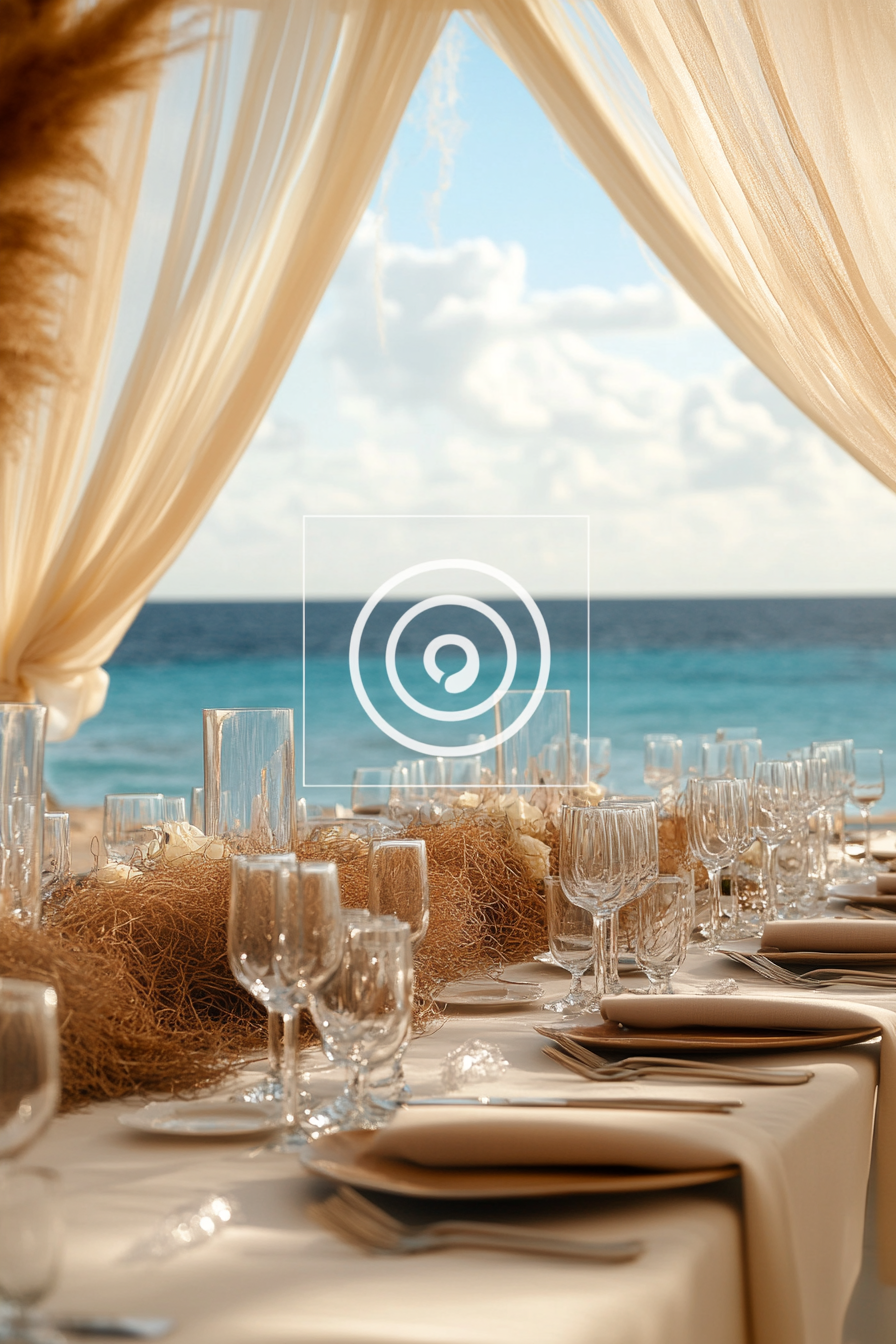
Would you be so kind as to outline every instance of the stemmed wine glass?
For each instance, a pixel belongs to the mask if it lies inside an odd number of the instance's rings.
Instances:
[[[298,863],[294,854],[236,855],[231,859],[231,892],[228,931],[228,957],[235,978],[258,1000],[281,1015],[284,1027],[282,1122],[285,1130],[280,1147],[288,1149],[306,1142],[301,1125],[311,1111],[311,1098],[299,1089],[298,1066],[298,1018],[300,1009],[308,1005],[309,995],[335,971],[341,954],[343,930],[336,865],[331,863]]]
[[[561,811],[559,876],[564,891],[571,902],[590,911],[594,918],[595,997],[599,1001],[608,991],[607,947],[603,922],[639,894],[630,876],[637,865],[645,874],[649,867],[655,876],[658,868],[658,844],[655,808],[650,813],[641,808],[593,807],[575,807],[566,805]],[[641,846],[647,847],[648,856],[632,853]]]
[[[798,763],[790,761],[761,761],[754,768],[751,801],[751,819],[753,834],[762,841],[764,857],[763,883],[766,894],[766,918],[773,921],[778,915],[777,852],[782,842],[791,834],[794,827],[794,812],[798,808],[799,784],[794,768]]]
[[[862,818],[864,831],[864,850],[862,862],[866,865],[871,864],[870,837],[870,813],[873,806],[883,796],[885,785],[883,751],[875,748],[856,748],[853,753],[853,775],[848,787],[851,800],[859,809]]]
[[[833,822],[833,829],[839,837],[840,860],[833,870],[828,862],[828,876],[849,876],[848,857],[846,849],[845,805],[853,772],[854,739],[835,739],[822,741],[812,741],[811,754],[827,760],[831,780],[832,794],[830,810]]]
[[[324,1052],[332,1062],[348,1064],[352,1073],[345,1091],[331,1106],[318,1108],[308,1121],[314,1135],[341,1130],[374,1129],[383,1124],[387,1113],[370,1099],[368,1087],[369,1068],[389,1061],[407,1040],[411,1024],[413,1001],[413,972],[410,927],[391,916],[373,916],[366,910],[346,912],[341,958],[334,973],[309,999],[310,1012],[321,1035]]]
[[[629,824],[633,829],[633,844],[627,848],[627,865],[625,883],[625,905],[637,900],[647,885],[658,876],[658,805],[655,799],[642,796],[620,796],[603,800],[599,806],[617,810],[629,817]],[[622,993],[623,988],[619,976],[619,914],[616,910],[604,923],[605,927],[607,974],[606,994]]]
[[[554,961],[573,976],[567,995],[544,1005],[544,1010],[561,1013],[583,1011],[588,1005],[588,998],[583,987],[583,976],[593,961],[594,951],[594,921],[589,911],[571,902],[567,897],[557,877],[545,877],[544,882],[545,910],[549,948]]]
[[[59,1039],[57,1020],[57,996],[52,986],[44,983],[3,977],[0,981],[0,1162],[19,1154],[39,1137],[56,1112],[60,1095]]]
[[[412,956],[425,938],[429,926],[430,908],[426,842],[419,839],[377,839],[370,842],[368,853],[368,904],[371,915],[392,915],[409,926]],[[403,1058],[407,1045],[406,1041],[393,1056],[391,1073],[384,1083],[389,1100],[393,1101],[409,1090],[403,1072]]]
[[[746,784],[743,780],[695,778],[688,780],[685,805],[689,845],[694,856],[706,867],[710,881],[710,948],[717,948],[722,940],[721,872],[746,846],[748,831],[748,798]]]

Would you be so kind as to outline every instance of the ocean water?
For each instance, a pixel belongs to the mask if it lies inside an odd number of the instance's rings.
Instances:
[[[613,762],[609,782],[619,791],[641,791],[642,739],[646,733],[708,734],[723,724],[756,725],[769,758],[818,738],[853,737],[858,745],[883,747],[887,769],[896,772],[896,598],[825,598],[821,599],[709,599],[593,601],[591,608],[591,732],[613,739]],[[202,782],[202,708],[291,705],[296,711],[301,791],[302,604],[270,603],[147,603],[108,666],[111,682],[106,708],[70,741],[47,747],[47,782],[56,796],[68,806],[99,803],[106,792],[159,790],[177,795]],[[310,603],[306,620],[308,704],[316,684],[328,686],[328,706],[313,717],[304,764],[307,779],[347,780],[356,764],[389,764],[407,751],[385,740],[359,711],[341,651],[361,603]],[[542,602],[554,649],[549,686],[572,690],[572,730],[584,733],[585,693],[582,603]],[[348,803],[348,788],[305,788],[310,801]],[[521,641],[519,680],[534,676],[534,651]],[[889,805],[896,806],[896,780],[888,792]],[[390,625],[396,612],[386,611],[381,620]]]

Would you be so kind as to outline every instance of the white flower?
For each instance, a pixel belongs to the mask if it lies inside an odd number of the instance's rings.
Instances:
[[[108,863],[97,869],[96,878],[101,885],[108,886],[124,885],[131,881],[142,880],[143,874],[140,869],[132,867],[124,863]]]
[[[594,781],[589,781],[585,784],[575,787],[576,800],[580,805],[595,806],[601,802],[607,795],[606,787]]]
[[[199,829],[185,822],[173,822],[165,824],[164,833],[164,858],[170,864],[177,864],[196,856],[203,857],[211,860],[224,858],[228,851],[225,843],[220,837],[208,837]]]
[[[523,855],[530,876],[537,881],[543,880],[549,874],[550,860],[550,847],[533,836],[526,834],[517,834],[515,838],[516,847]]]
[[[480,795],[473,792],[465,792],[454,800],[454,807],[460,809],[466,809],[470,810],[478,808],[480,803]]]

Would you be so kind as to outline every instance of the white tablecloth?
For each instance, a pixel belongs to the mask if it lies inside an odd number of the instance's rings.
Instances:
[[[631,1264],[611,1267],[497,1253],[453,1251],[408,1258],[374,1257],[334,1240],[306,1217],[305,1204],[323,1192],[292,1157],[266,1153],[251,1158],[252,1141],[205,1142],[145,1136],[118,1126],[118,1103],[56,1120],[27,1160],[53,1165],[63,1172],[68,1233],[63,1271],[48,1307],[56,1313],[162,1314],[177,1320],[171,1344],[265,1344],[288,1340],[303,1344],[602,1344],[747,1344],[750,1338],[745,1301],[741,1217],[736,1184],[615,1200],[588,1198],[526,1209],[520,1217],[601,1237],[643,1237],[646,1255]],[[797,1209],[800,1238],[811,1238],[819,1295],[807,1304],[814,1344],[836,1341],[861,1259],[863,1206],[876,1064],[874,1046],[801,1056],[818,1074],[805,1088],[735,1088],[747,1104],[737,1123],[751,1123],[779,1150]],[[589,1087],[544,1058],[532,1024],[549,1016],[535,1010],[523,1015],[456,1018],[408,1050],[407,1073],[417,1092],[435,1090],[440,1061],[448,1050],[473,1035],[498,1043],[513,1066],[494,1091],[574,1094]],[[243,1219],[207,1243],[161,1263],[128,1254],[167,1215],[212,1193],[226,1194],[240,1203]],[[844,1339],[853,1344],[884,1344],[892,1295],[875,1290],[873,1267],[867,1266]],[[695,957],[682,981],[693,983],[725,972],[716,959]],[[679,1086],[682,1095],[725,1095],[725,1088]],[[878,996],[874,1001],[894,1005],[896,996]]]

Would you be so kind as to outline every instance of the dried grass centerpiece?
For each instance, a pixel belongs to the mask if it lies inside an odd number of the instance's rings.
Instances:
[[[103,883],[96,872],[64,890],[48,909],[44,928],[34,932],[7,920],[0,925],[0,974],[51,981],[59,993],[63,1054],[63,1107],[68,1110],[91,1101],[143,1093],[181,1092],[217,1083],[247,1055],[264,1048],[265,1013],[235,982],[227,961],[227,919],[229,903],[229,862],[196,852],[169,863],[162,854],[124,882]],[[537,884],[504,819],[477,818],[408,829],[406,835],[426,841],[431,885],[431,927],[418,952],[414,1026],[419,1031],[438,1016],[433,993],[440,982],[482,972],[491,963],[523,960],[545,945],[543,905]],[[322,840],[299,845],[299,859],[330,859],[338,864],[344,905],[359,907],[367,901],[367,851],[365,842]]]

